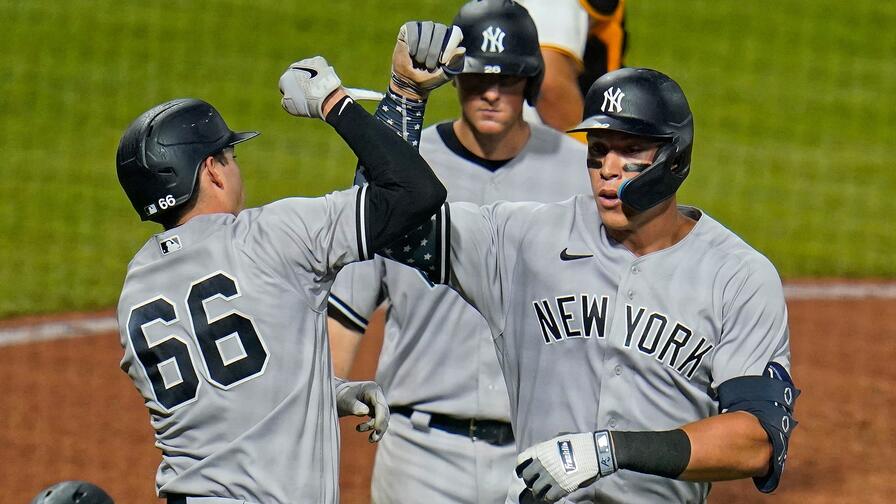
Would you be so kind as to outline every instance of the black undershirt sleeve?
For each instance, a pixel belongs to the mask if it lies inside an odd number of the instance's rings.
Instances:
[[[684,472],[690,460],[691,445],[686,433],[680,429],[675,430],[658,432],[641,432],[615,431],[611,432],[618,469],[624,469],[671,478],[676,478]]]
[[[363,223],[368,253],[365,259],[430,218],[445,201],[447,194],[446,190],[416,149],[348,97],[344,97],[333,108],[325,119],[348,144],[364,167],[368,185]]]

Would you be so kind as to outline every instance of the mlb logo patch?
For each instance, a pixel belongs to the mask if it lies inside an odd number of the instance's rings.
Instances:
[[[162,253],[164,255],[174,252],[182,248],[181,242],[178,235],[176,235],[171,237],[164,240],[159,241],[159,245]]]
[[[570,440],[561,440],[557,442],[558,451],[565,472],[570,473],[575,472],[577,468],[572,445]]]

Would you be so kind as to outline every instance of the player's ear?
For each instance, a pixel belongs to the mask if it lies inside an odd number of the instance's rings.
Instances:
[[[219,188],[223,188],[224,182],[223,170],[224,165],[220,164],[213,156],[207,156],[200,169],[201,170],[200,177],[205,177],[215,186]]]

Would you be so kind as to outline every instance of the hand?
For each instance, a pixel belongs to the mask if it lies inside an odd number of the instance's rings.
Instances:
[[[344,382],[336,387],[336,397],[337,411],[340,417],[349,415],[360,416],[370,416],[371,408],[374,413],[369,420],[356,426],[357,432],[363,432],[373,429],[369,437],[369,442],[377,442],[382,438],[388,427],[389,419],[389,410],[382,390],[378,384],[372,381],[358,381],[354,382]]]
[[[290,115],[324,119],[323,105],[328,96],[341,88],[341,82],[334,70],[322,56],[315,57],[301,60],[290,65],[280,78],[279,83],[279,88],[282,95],[281,105]]]
[[[413,21],[404,24],[400,29],[393,53],[392,66],[392,80],[399,88],[412,94],[411,98],[425,99],[430,91],[442,85],[450,79],[444,72],[444,67],[449,65],[453,68],[462,64],[465,48],[458,46],[463,38],[461,30],[456,26],[448,26],[430,21],[419,22]]]
[[[528,448],[518,456],[516,473],[525,483],[527,487],[520,495],[520,502],[555,502],[572,492],[596,481],[600,476],[595,438],[595,432],[561,435]]]

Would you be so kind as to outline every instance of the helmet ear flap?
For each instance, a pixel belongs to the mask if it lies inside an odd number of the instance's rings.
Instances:
[[[626,205],[638,211],[644,211],[662,202],[674,195],[686,177],[689,170],[687,164],[682,162],[685,153],[680,152],[678,143],[674,141],[663,145],[657,150],[653,163],[636,176],[623,182],[618,189],[618,197]]]

